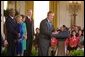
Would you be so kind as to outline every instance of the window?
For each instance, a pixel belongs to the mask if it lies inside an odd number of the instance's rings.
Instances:
[[[34,1],[34,30],[38,27],[39,29],[40,23],[41,21],[47,17],[47,13],[49,10],[49,1]]]
[[[4,10],[8,9],[7,8],[7,1],[4,1]]]

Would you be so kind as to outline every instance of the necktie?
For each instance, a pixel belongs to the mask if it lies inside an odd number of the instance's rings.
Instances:
[[[48,27],[50,31],[52,27],[51,28],[51,23],[49,21],[48,24],[49,27]]]
[[[32,21],[32,18],[29,18],[30,22]]]

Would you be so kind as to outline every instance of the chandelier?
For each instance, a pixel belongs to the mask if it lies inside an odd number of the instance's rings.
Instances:
[[[76,17],[78,13],[79,9],[80,11],[81,5],[81,1],[69,1],[69,9],[68,7],[69,12],[73,18],[71,21],[71,26],[74,25],[76,25]]]

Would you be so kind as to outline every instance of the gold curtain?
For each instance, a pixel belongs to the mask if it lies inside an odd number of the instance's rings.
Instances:
[[[6,1],[8,2],[7,7],[7,9],[15,9],[15,1]]]
[[[34,2],[32,1],[25,1],[25,15],[28,9],[32,9],[34,12],[33,8],[34,8],[33,4],[34,6]]]
[[[49,10],[54,12],[55,14],[54,18],[52,22],[54,26],[55,30],[57,27],[57,1],[50,1],[49,4]]]

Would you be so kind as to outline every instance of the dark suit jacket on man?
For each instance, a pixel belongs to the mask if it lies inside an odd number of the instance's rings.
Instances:
[[[49,20],[45,19],[41,21],[40,26],[40,30],[39,43],[39,56],[47,56],[48,54],[48,50],[51,37],[51,36],[53,29],[54,29],[52,24],[51,23],[51,27],[50,31],[48,25],[48,21]]]
[[[60,40],[64,40],[69,37],[70,34],[69,33],[67,30],[63,30],[65,31],[62,31],[57,34],[51,35],[54,37],[58,38]]]
[[[15,55],[14,51],[15,53],[15,41],[17,38],[16,25],[16,21],[15,23],[14,19],[12,19],[9,15],[6,19],[6,24],[5,22],[6,26],[7,37],[8,45],[9,43],[8,47],[8,51],[9,55],[13,55],[11,56]]]
[[[27,16],[25,22],[26,23],[27,33],[27,45],[26,43],[27,49],[26,47],[27,51],[27,55],[30,56],[31,54],[32,47],[32,43],[34,31],[34,23],[32,18],[31,17],[31,21]]]

